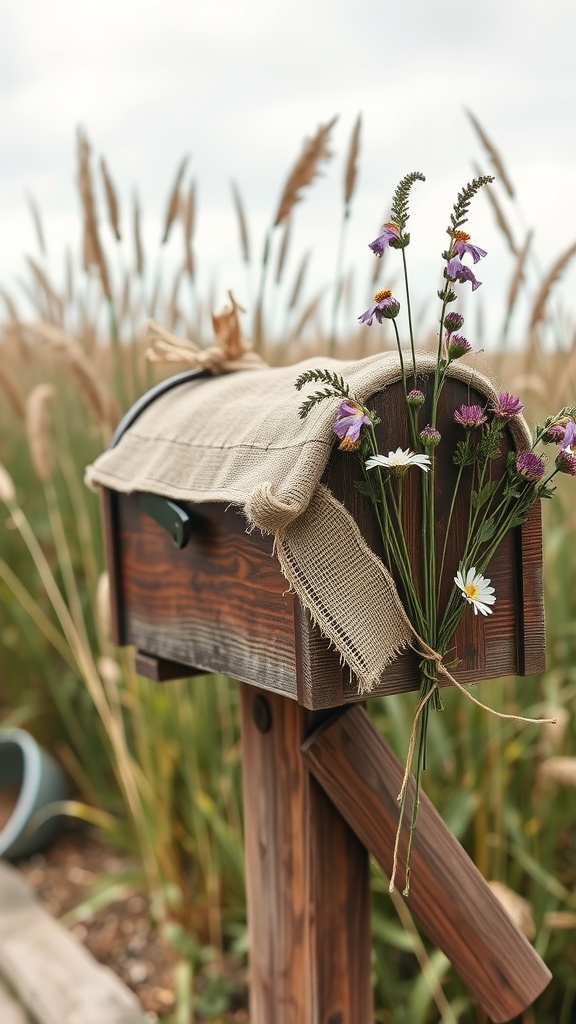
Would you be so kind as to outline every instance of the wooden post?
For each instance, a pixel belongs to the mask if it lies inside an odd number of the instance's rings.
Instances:
[[[250,1024],[373,1024],[371,971],[370,900],[367,848],[360,842],[306,768],[299,749],[308,732],[321,719],[288,698],[242,684],[242,731],[248,926],[250,942]]]
[[[422,796],[413,847],[411,882],[408,904],[436,945],[443,950],[474,996],[496,1024],[510,1020],[523,1012],[545,988],[552,976],[548,969],[503,908],[464,850],[446,826],[428,799]],[[315,731],[303,745],[303,756],[309,768],[351,826],[390,877],[398,815],[397,795],[403,776],[403,767],[360,707],[354,707]],[[401,846],[400,868],[403,864],[408,817]],[[398,870],[398,889],[404,886],[404,871]]]

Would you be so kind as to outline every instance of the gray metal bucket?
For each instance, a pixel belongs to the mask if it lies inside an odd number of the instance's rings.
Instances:
[[[48,753],[42,749],[28,733],[19,729],[0,729],[0,797],[4,796],[8,813],[3,815],[3,822],[0,828],[0,857],[11,860],[27,856],[42,849],[52,841],[58,829],[61,818],[56,815],[45,818],[38,814],[38,825],[34,821],[34,816],[49,805],[66,797],[66,785],[64,775],[60,767]]]

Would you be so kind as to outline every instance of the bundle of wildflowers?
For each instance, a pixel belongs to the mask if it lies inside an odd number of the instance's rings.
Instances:
[[[444,445],[438,426],[439,402],[451,364],[472,352],[472,346],[462,332],[465,317],[453,307],[463,286],[476,291],[481,285],[474,268],[487,254],[463,229],[473,197],[493,178],[485,176],[474,179],[458,194],[447,229],[448,243],[442,254],[438,339],[434,372],[423,381],[418,378],[407,265],[409,198],[412,186],[425,177],[418,172],[405,176],[394,193],[390,220],[369,247],[379,259],[386,249],[398,250],[402,261],[409,347],[404,353],[397,323],[402,305],[389,289],[377,292],[372,305],[358,318],[365,325],[390,321],[394,330],[400,365],[409,446],[382,453],[377,447],[377,413],[356,399],[343,377],[323,368],[305,372],[295,381],[298,390],[315,383],[324,386],[310,394],[299,409],[304,418],[321,401],[336,400],[334,429],[341,450],[358,458],[361,474],[356,486],[371,504],[381,536],[385,560],[393,572],[415,635],[414,647],[420,655],[420,692],[399,799],[400,813],[390,888],[394,887],[400,837],[411,775],[415,778],[407,851],[405,895],[409,891],[411,845],[417,818],[422,774],[426,765],[426,744],[429,713],[442,710],[439,682],[447,678],[476,703],[480,703],[453,677],[458,665],[448,660],[454,635],[463,615],[490,616],[499,598],[486,573],[493,556],[507,533],[522,524],[535,501],[553,496],[556,474],[576,475],[576,407],[563,408],[535,430],[529,450],[509,452],[503,463],[504,433],[524,408],[520,398],[503,390],[488,405],[464,404],[452,411],[459,436],[455,445]],[[422,577],[417,579],[410,556],[402,510],[404,484],[408,474],[421,473]],[[440,542],[435,531],[436,476],[441,460],[450,460],[456,468],[446,527]],[[455,508],[468,507],[467,522],[456,568],[446,556],[455,533]],[[549,444],[556,453],[550,465],[543,450]]]

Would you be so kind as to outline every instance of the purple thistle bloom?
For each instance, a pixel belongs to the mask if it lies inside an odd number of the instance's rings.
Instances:
[[[425,401],[425,397],[423,391],[416,389],[412,389],[407,395],[407,401],[408,405],[415,408],[419,408],[423,405]]]
[[[565,426],[560,423],[556,423],[550,425],[542,436],[542,441],[546,444],[552,443],[561,444],[564,440],[566,430]]]
[[[517,456],[516,461],[516,469],[519,475],[525,478],[531,483],[538,483],[541,479],[545,472],[545,464],[544,459],[531,451],[524,451]]]
[[[462,327],[464,322],[464,317],[459,313],[455,311],[451,311],[446,316],[443,323],[448,336]]]
[[[420,440],[424,448],[433,448],[437,446],[441,439],[441,435],[439,431],[428,424],[427,426],[423,428],[419,435]]]
[[[497,399],[491,404],[491,408],[496,418],[506,420],[520,413],[524,407],[519,398],[506,391],[498,393]]]
[[[357,319],[362,323],[367,323],[370,327],[375,316],[379,323],[382,323],[383,319],[395,319],[399,312],[400,306],[398,300],[393,297],[392,292],[388,289],[377,292],[374,296],[375,303]]]
[[[486,251],[477,246],[473,245],[469,242],[470,236],[465,232],[457,230],[454,234],[453,252],[461,258],[467,253],[471,255],[475,264],[482,258],[487,255]]]
[[[454,412],[454,421],[466,429],[474,429],[486,422],[486,416],[483,408],[478,405],[462,405],[459,409]]]
[[[379,257],[381,257],[386,248],[393,243],[400,240],[400,232],[398,227],[394,222],[389,222],[383,226],[382,231],[378,238],[369,244],[369,248]]]
[[[453,257],[447,264],[444,273],[446,278],[452,281],[458,281],[462,283],[470,281],[472,285],[473,292],[482,284],[476,278],[470,268],[463,264],[458,257]]]
[[[567,449],[573,452],[576,445],[576,424],[571,419],[566,425],[564,435],[561,443],[562,449]]]
[[[453,334],[448,341],[447,355],[449,360],[453,360],[461,357],[471,351],[472,347],[465,337],[457,334]]]
[[[576,454],[572,453],[569,449],[561,448],[556,458],[555,464],[558,471],[569,475],[576,476]]]
[[[336,421],[333,426],[333,431],[341,440],[339,449],[349,451],[357,449],[360,444],[360,433],[363,425],[370,425],[371,421],[364,408],[351,401],[346,400],[340,404]]]

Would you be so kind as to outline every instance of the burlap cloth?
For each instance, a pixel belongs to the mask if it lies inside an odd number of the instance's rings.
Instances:
[[[145,491],[192,502],[223,502],[241,507],[249,526],[274,535],[275,547],[284,575],[325,636],[333,643],[358,680],[360,691],[369,691],[389,663],[415,637],[389,571],[366,544],[350,514],[320,481],[336,439],[332,429],[338,406],[337,398],[323,401],[303,420],[297,415],[304,396],[321,385],[312,385],[299,394],[293,384],[305,368],[328,368],[344,376],[354,396],[361,404],[401,376],[397,353],[387,353],[356,361],[345,362],[319,357],[286,368],[246,371],[176,386],[145,409],[115,447],[105,452],[85,472],[88,485],[101,485],[123,493]],[[450,375],[467,383],[489,400],[495,397],[494,388],[486,378],[459,362],[451,364]],[[530,434],[521,416],[512,425],[517,449],[530,447]],[[419,373],[433,373],[436,358],[424,353],[417,360]]]

